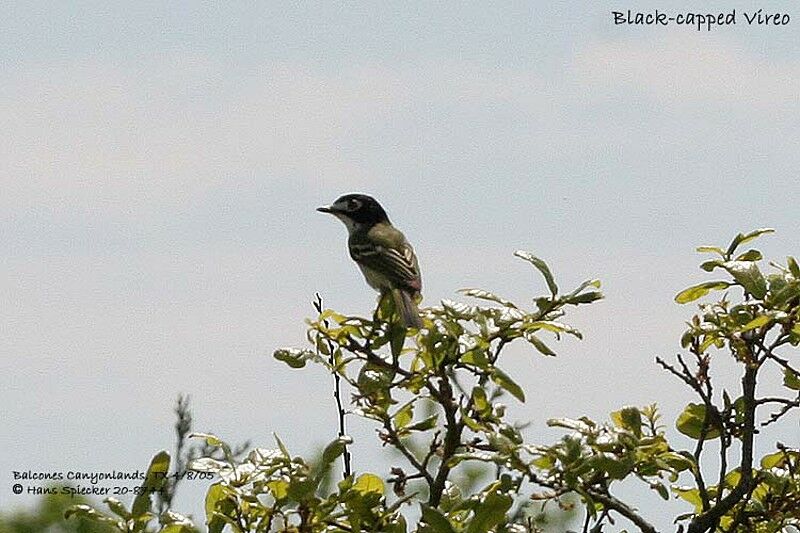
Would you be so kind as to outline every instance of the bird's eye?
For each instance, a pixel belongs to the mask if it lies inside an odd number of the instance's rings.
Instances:
[[[350,199],[348,202],[348,210],[353,211],[358,210],[361,206],[361,202],[357,199]]]

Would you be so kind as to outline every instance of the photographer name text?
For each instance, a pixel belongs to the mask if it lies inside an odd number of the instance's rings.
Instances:
[[[137,495],[153,490],[145,485],[146,473],[140,470],[126,471],[113,470],[96,472],[71,470],[72,471],[49,471],[15,470],[11,472],[13,481],[12,492],[16,495],[26,494],[31,495],[60,494],[72,497],[81,496],[122,496],[130,494]],[[213,474],[203,472],[185,471],[180,473],[166,474],[159,474],[163,478],[169,478],[193,480],[209,480],[213,478]]]
[[[768,12],[762,9],[738,12],[734,9],[726,12],[689,12],[669,13],[658,10],[648,11],[637,11],[633,10],[619,11],[610,11],[615,25],[638,26],[665,26],[674,25],[691,27],[699,31],[707,31],[724,26],[734,26],[738,24],[756,27],[778,27],[788,25],[791,21],[791,17],[788,13]]]

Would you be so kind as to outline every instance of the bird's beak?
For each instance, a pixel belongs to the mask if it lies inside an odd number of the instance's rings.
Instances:
[[[325,213],[333,214],[335,212],[334,211],[331,206],[321,206],[323,207],[318,207],[316,210],[320,212]]]

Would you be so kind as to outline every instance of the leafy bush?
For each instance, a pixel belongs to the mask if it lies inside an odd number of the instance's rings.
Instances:
[[[719,301],[702,304],[680,340],[686,353],[673,364],[657,357],[657,363],[687,386],[696,399],[687,405],[674,424],[690,441],[689,449],[668,441],[656,405],[620,408],[603,423],[584,418],[550,420],[549,424],[569,432],[551,446],[526,443],[519,426],[508,421],[502,399],[506,394],[523,403],[526,393],[503,367],[503,351],[513,341],[525,342],[543,356],[555,356],[551,344],[566,335],[582,339],[580,332],[562,321],[569,308],[602,299],[597,280],[587,280],[569,293],[561,293],[546,263],[528,252],[515,253],[543,275],[549,293],[534,299],[530,309],[482,289],[461,291],[479,303],[446,302],[423,310],[423,329],[404,329],[389,297],[382,300],[372,318],[342,315],[317,303],[318,317],[308,323],[309,348],[276,350],[275,358],[298,370],[313,362],[334,374],[340,433],[315,461],[292,456],[276,436],[276,448],[255,448],[242,459],[214,434],[195,435],[218,454],[193,460],[188,468],[216,475],[205,500],[209,532],[326,531],[447,532],[542,532],[542,509],[570,508],[576,495],[584,512],[583,532],[598,532],[621,516],[642,532],[657,530],[632,504],[619,498],[613,491],[622,480],[638,481],[662,499],[679,498],[692,505],[688,512],[675,518],[679,531],[774,533],[800,528],[800,451],[779,443],[772,452],[757,460],[753,454],[758,425],[775,424],[800,405],[800,374],[790,352],[800,343],[800,268],[792,257],[765,276],[759,266],[763,255],[755,249],[740,252],[740,247],[771,230],[737,235],[727,248],[701,247],[699,251],[717,255],[700,266],[707,272],[723,272],[724,277],[682,290],[675,300],[684,304],[724,289]],[[386,475],[351,472],[345,417],[354,415],[375,423],[381,443],[397,450],[403,460]],[[107,501],[115,518],[83,505],[71,512],[110,523],[120,531],[145,531],[154,516],[148,496],[138,496],[130,512],[117,501]],[[741,371],[741,390],[719,389],[712,385],[713,358],[731,356]],[[773,365],[783,373],[783,395],[757,396],[758,379]],[[171,533],[195,531],[189,520],[170,511],[160,513],[160,531]],[[458,482],[461,474],[477,467],[490,479],[477,485]],[[334,488],[325,483],[340,458],[344,477]],[[157,455],[150,472],[168,470],[168,455]],[[354,393],[347,411],[342,401],[342,382]],[[161,490],[155,478],[145,484],[150,492]],[[712,442],[716,463],[708,462]],[[775,407],[768,415],[758,414],[769,406]]]

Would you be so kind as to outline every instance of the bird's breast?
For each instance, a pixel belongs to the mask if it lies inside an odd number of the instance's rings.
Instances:
[[[364,276],[365,279],[370,286],[377,291],[381,292],[385,290],[390,290],[392,287],[390,280],[385,276],[379,272],[360,263],[357,263],[359,268]]]

